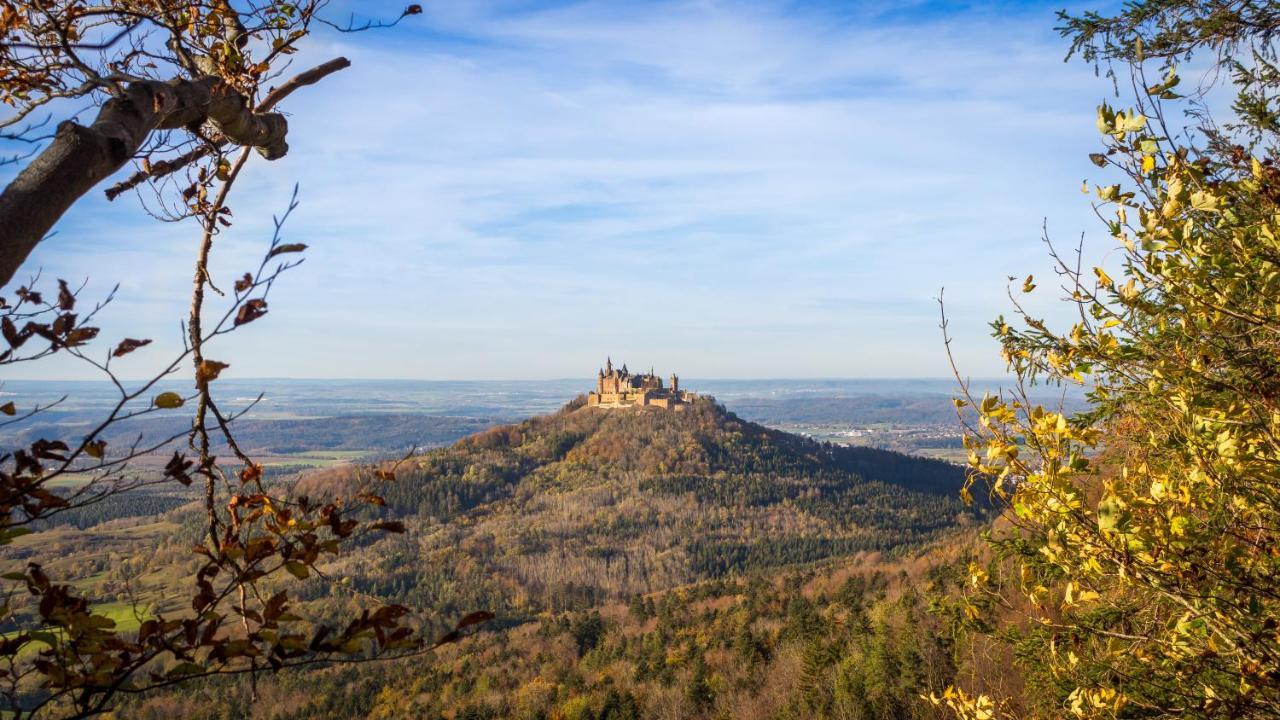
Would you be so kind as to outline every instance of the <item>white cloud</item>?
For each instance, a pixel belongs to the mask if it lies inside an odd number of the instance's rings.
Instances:
[[[608,5],[593,3],[519,10],[469,4],[432,5],[419,25],[342,38],[323,50],[349,54],[353,67],[291,98],[291,154],[276,164],[257,163],[244,177],[235,209],[240,224],[220,242],[216,267],[226,283],[252,259],[297,180],[303,204],[286,229],[290,239],[310,243],[309,261],[278,288],[269,317],[230,343],[239,376],[386,377],[557,377],[587,373],[606,351],[646,364],[650,357],[689,376],[938,376],[946,373],[931,300],[943,284],[953,305],[960,358],[977,375],[1000,369],[984,323],[1003,310],[1004,277],[1044,267],[1038,227],[1046,216],[1069,237],[1095,227],[1085,199],[1075,192],[1095,144],[1091,108],[1109,89],[1080,63],[1064,65],[1050,12],[1013,17],[980,10],[938,18],[845,17],[821,8],[697,1],[676,3]],[[161,227],[95,200],[84,204],[66,224],[94,240],[50,245],[40,259],[60,271],[84,274],[85,256],[69,249],[92,246],[94,276],[151,279],[126,285],[130,302],[111,327],[172,336],[186,301],[192,228]]]

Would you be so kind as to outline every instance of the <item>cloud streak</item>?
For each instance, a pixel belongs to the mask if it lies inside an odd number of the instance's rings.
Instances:
[[[450,4],[393,31],[345,37],[315,55],[347,53],[354,67],[294,97],[290,156],[277,164],[257,164],[243,177],[235,229],[220,240],[215,270],[226,278],[240,271],[261,247],[294,182],[301,182],[303,204],[287,229],[290,238],[312,245],[307,264],[282,283],[266,321],[251,327],[226,351],[240,377],[540,378],[582,375],[607,353],[704,377],[937,376],[946,373],[932,299],[944,284],[953,306],[960,359],[979,376],[1001,369],[983,324],[1001,311],[1005,277],[1045,266],[1037,239],[1043,217],[1069,236],[1094,227],[1087,202],[1076,191],[1095,143],[1091,108],[1108,90],[1085,66],[1064,64],[1051,13],[982,7],[947,14],[847,12],[821,5],[692,1],[648,4],[587,2],[559,5]],[[182,310],[194,233],[190,227],[156,226],[131,207],[110,207],[95,198],[78,208],[40,260],[58,274],[131,278],[110,329],[150,332],[171,345]]]

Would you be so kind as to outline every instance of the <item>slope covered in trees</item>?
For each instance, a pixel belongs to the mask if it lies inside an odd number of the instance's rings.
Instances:
[[[649,639],[617,636],[609,658],[646,667],[639,678],[655,691],[683,693],[690,672],[723,673],[721,645],[731,646],[742,624],[758,624],[762,655],[737,682],[762,684],[774,646],[798,653],[825,613],[846,616],[824,596],[808,617],[809,629],[778,630],[805,601],[796,587],[779,590],[777,577],[842,563],[912,554],[930,542],[963,534],[982,514],[957,500],[964,473],[952,465],[878,450],[832,446],[745,422],[708,398],[682,411],[601,411],[573,402],[557,413],[483,431],[448,447],[381,467],[397,477],[371,486],[384,500],[381,520],[404,522],[406,533],[380,537],[318,569],[347,579],[337,586],[315,577],[303,583],[298,596],[312,615],[336,617],[357,598],[376,597],[447,619],[482,608],[497,614],[474,648],[523,647],[533,659],[544,646],[579,648],[556,663],[560,670],[595,679],[595,671],[573,668],[610,633],[629,624],[628,636],[651,624],[654,613],[667,612],[670,626]],[[378,706],[373,699],[391,673],[404,680],[396,691],[442,697],[429,712],[466,707],[438,692],[468,696],[471,683],[489,683],[481,666],[466,662],[441,676],[421,662],[386,671],[371,669],[334,670],[352,682],[346,690],[315,694],[292,717],[364,717]],[[692,646],[682,663],[664,667],[652,648],[696,632],[699,614],[683,608],[692,587],[694,595],[729,598],[764,593]],[[294,492],[314,497],[359,492],[369,475],[349,466],[317,470],[299,481]],[[133,715],[222,712],[230,706],[194,708],[175,694],[125,708]],[[259,680],[261,697],[285,697],[316,680],[304,674]],[[607,701],[608,691],[592,685],[590,692],[555,694],[537,705],[545,711],[573,698],[587,710]],[[898,605],[886,604],[890,624],[923,619],[923,607]],[[632,620],[603,622],[591,639],[598,612],[633,604]],[[888,624],[846,641],[896,645]],[[824,640],[811,649],[834,665],[838,645]],[[477,707],[506,715],[512,707],[493,705],[490,692]],[[220,680],[198,688],[234,700]],[[690,707],[711,711],[710,694]],[[882,586],[867,597],[883,601]],[[542,683],[526,672],[519,681]]]
[[[1008,661],[954,640],[952,614],[938,611],[937,598],[955,594],[979,541],[971,539],[895,562],[873,555],[811,567],[705,582],[586,609],[544,613],[520,626],[480,635],[470,643],[443,651],[431,662],[331,668],[307,673],[285,673],[262,688],[256,716],[290,720],[322,718],[416,718],[612,720],[732,718],[736,720],[811,720],[819,718],[936,718],[939,714],[926,697],[979,672],[998,678]],[[230,699],[213,684],[196,684],[185,692],[129,706],[130,719],[239,717],[250,710],[246,702]],[[1011,676],[1006,687],[1019,686]]]
[[[957,499],[964,473],[948,464],[877,450],[826,445],[744,421],[706,398],[683,411],[598,411],[572,403],[559,413],[491,429],[398,466],[397,480],[380,487],[386,517],[406,520],[413,533],[379,540],[350,570],[352,587],[423,607],[458,609],[501,596],[508,609],[573,607],[735,573],[919,544],[939,537],[974,517]],[[337,468],[302,481],[300,492],[323,493],[351,482],[350,470]],[[487,591],[471,598],[456,595],[458,587],[477,588],[449,574],[468,574]]]

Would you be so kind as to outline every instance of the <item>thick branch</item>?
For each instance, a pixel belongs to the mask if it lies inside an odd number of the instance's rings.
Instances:
[[[213,144],[202,144],[189,151],[170,160],[154,161],[148,169],[138,171],[126,179],[106,189],[105,193],[108,200],[113,200],[121,194],[138,186],[147,181],[171,174],[213,153],[215,149],[221,150],[227,143],[225,139],[219,139]],[[343,57],[339,57],[303,72],[271,91],[254,110],[259,113],[267,112],[298,88],[313,84],[333,73],[350,66],[350,61]]]
[[[243,96],[228,87],[217,78],[208,77],[197,80],[145,81],[130,83],[122,94],[105,102],[93,124],[87,127],[69,121],[61,124],[51,144],[39,155],[0,193],[0,288],[7,284],[24,260],[72,204],[98,183],[127,163],[154,130],[197,126],[207,121],[217,126],[221,133],[235,143],[256,148],[268,159],[277,159],[287,153],[287,122],[281,114],[252,112]]]

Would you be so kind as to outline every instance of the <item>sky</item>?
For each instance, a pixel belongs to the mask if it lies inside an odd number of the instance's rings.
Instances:
[[[285,241],[307,243],[306,261],[272,289],[269,315],[209,347],[207,355],[232,363],[225,377],[522,379],[590,377],[607,356],[636,368],[705,378],[940,377],[950,372],[938,325],[937,295],[944,286],[957,360],[964,374],[989,378],[1004,369],[986,323],[1008,310],[1007,277],[1049,273],[1041,226],[1059,243],[1072,244],[1085,233],[1088,252],[1101,256],[1110,245],[1079,185],[1099,172],[1086,158],[1099,147],[1094,107],[1112,96],[1111,85],[1078,59],[1064,64],[1066,44],[1053,29],[1059,3],[849,3],[708,1],[587,2],[434,2],[396,28],[353,35],[317,31],[297,69],[344,54],[353,66],[288,98],[290,154],[277,162],[250,162],[231,199],[236,222],[214,245],[213,278],[223,287],[255,265],[296,185],[300,204],[284,227]],[[117,299],[102,312],[103,352],[121,336],[154,339],[119,366],[124,376],[145,377],[179,348],[199,228],[154,221],[130,195],[108,203],[96,189],[72,209],[20,273],[89,281],[85,297],[103,296],[118,281]],[[5,370],[13,378],[90,378],[81,364],[55,360]],[[399,3],[349,3],[361,13],[395,15]],[[1051,292],[1031,305],[1052,318],[1059,314]]]

